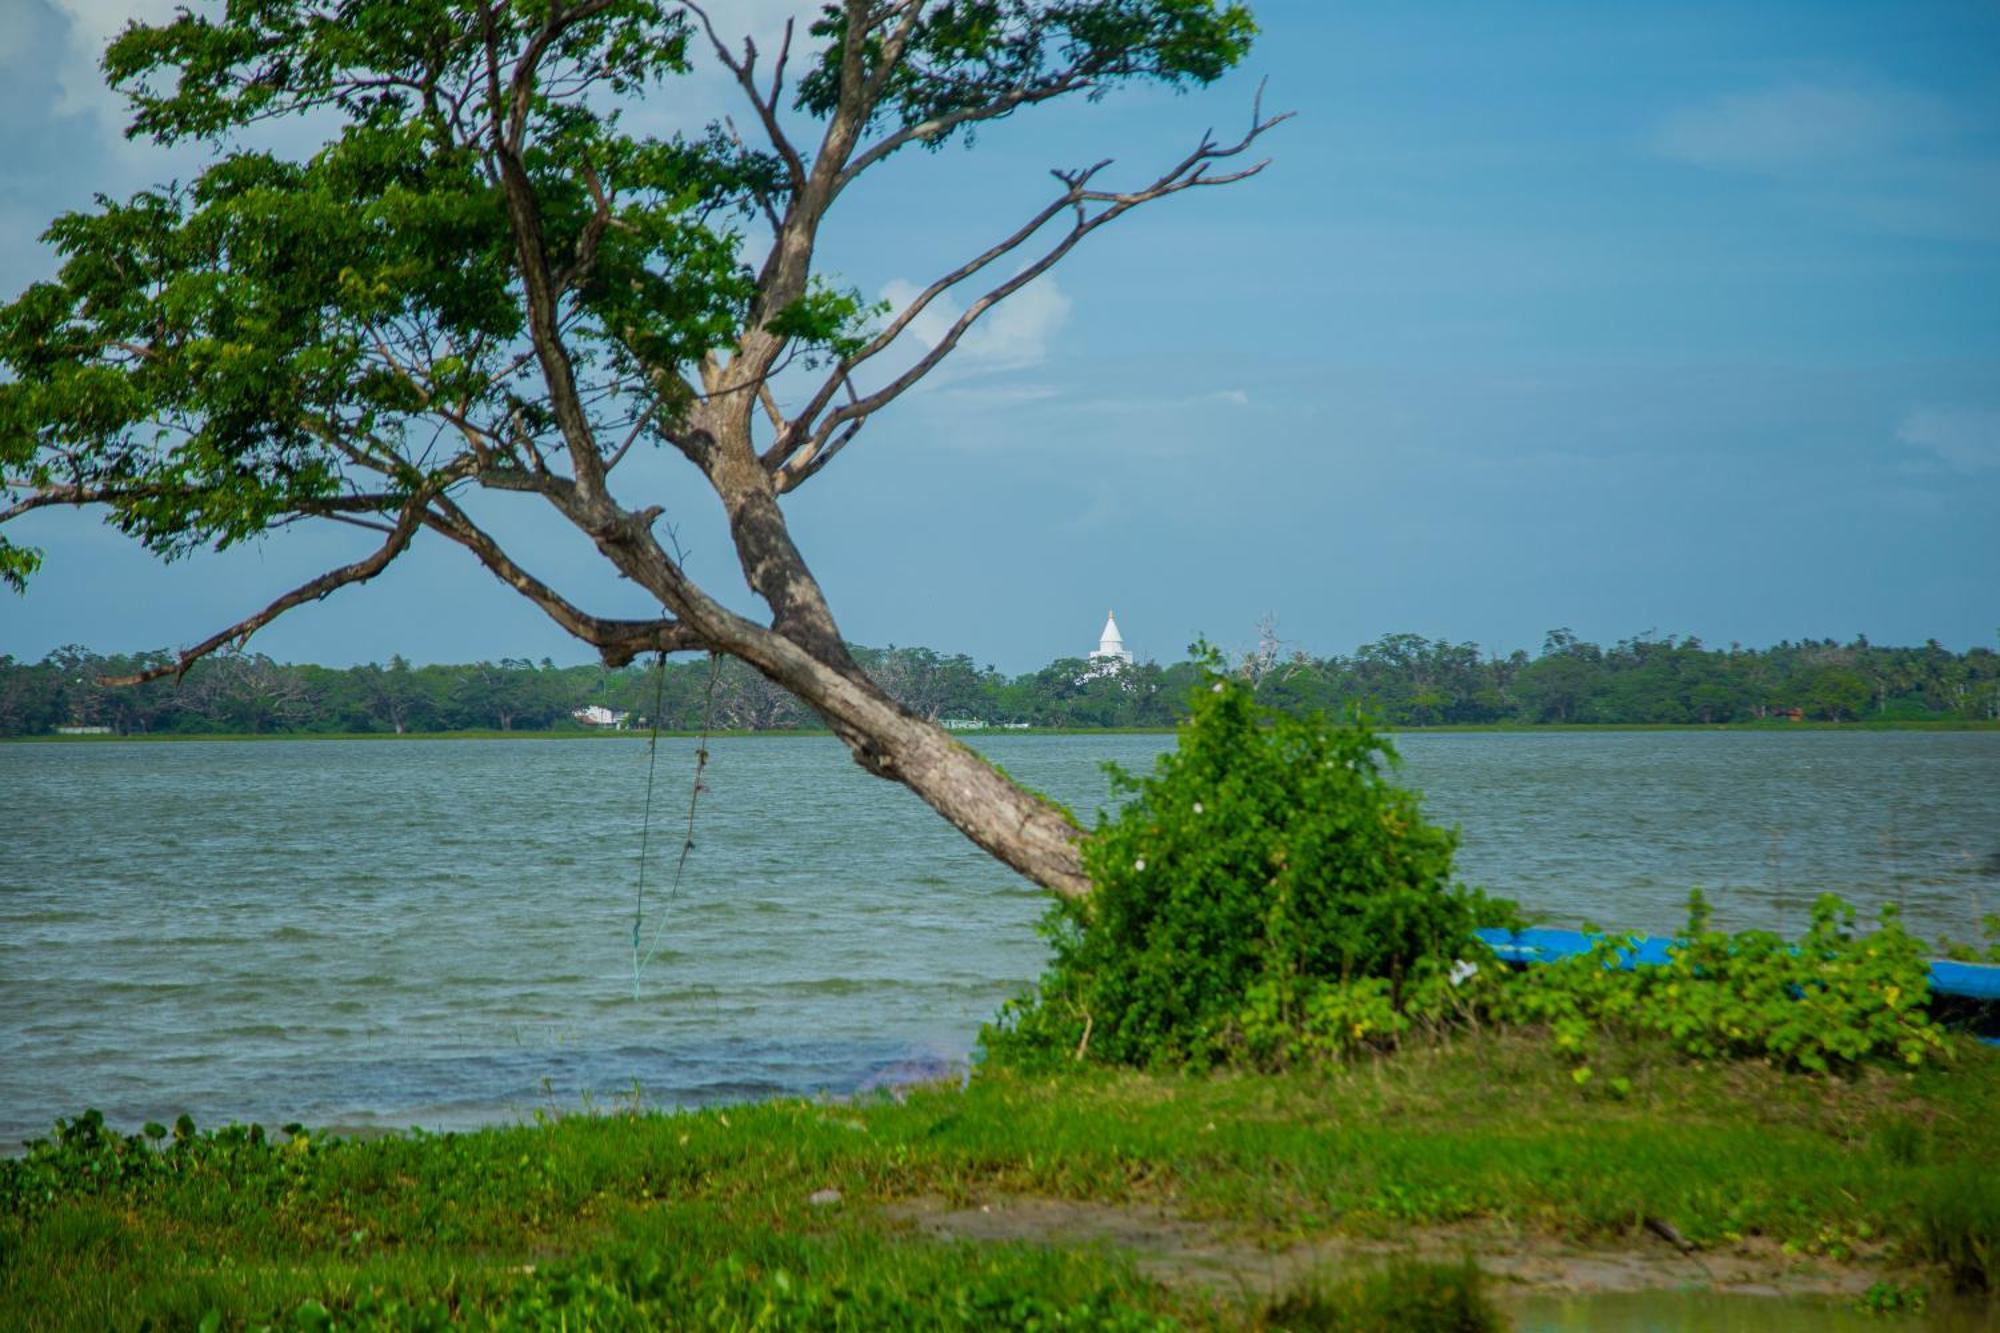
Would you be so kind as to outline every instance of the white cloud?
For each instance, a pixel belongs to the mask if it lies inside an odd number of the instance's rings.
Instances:
[[[1897,433],[1898,439],[1907,446],[1927,452],[1955,471],[1968,473],[1989,469],[2000,469],[2000,410],[1972,408],[1921,408],[1908,413]]]
[[[754,146],[764,142],[746,95],[716,55],[706,32],[697,25],[691,51],[692,73],[650,88],[627,108],[627,128],[635,132],[663,135],[695,130],[717,118],[729,115]],[[707,6],[717,37],[735,60],[743,59],[745,37],[754,42],[757,53],[755,73],[759,89],[767,89],[788,19],[795,24],[785,70],[788,92],[811,63],[809,56],[823,44],[808,31],[820,8],[816,0],[727,0]],[[795,132],[799,118],[787,110],[784,118]],[[799,136],[809,143],[815,140],[807,134]]]
[[[66,48],[56,76],[60,97],[55,109],[59,115],[90,114],[98,118],[107,137],[121,138],[127,114],[123,97],[106,87],[99,67],[106,45],[131,22],[169,23],[182,6],[201,14],[221,11],[221,0],[45,0],[68,25]],[[632,110],[635,126],[658,134],[697,127],[726,112],[744,120],[749,109],[734,81],[716,58],[704,34],[698,32],[692,51],[694,71],[690,77],[671,80]],[[760,83],[767,82],[788,19],[796,25],[786,73],[793,82],[806,66],[808,53],[819,44],[807,31],[820,6],[812,0],[727,0],[709,8],[718,35],[734,57],[741,58],[745,36],[756,42]],[[1,7],[20,0],[0,0]]]
[[[1653,148],[1663,156],[1710,169],[1778,172],[1881,155],[1948,128],[1948,118],[1940,106],[1928,97],[1899,89],[1795,81],[1753,92],[1721,96],[1670,114],[1654,134]]]
[[[975,322],[932,378],[938,383],[979,375],[1026,369],[1046,361],[1051,341],[1066,321],[1073,304],[1052,275],[1041,276],[989,309]],[[937,347],[964,310],[946,294],[933,301],[907,328],[904,334],[927,350]],[[884,285],[881,295],[896,312],[906,308],[923,290],[907,280],[897,279]]]
[[[98,116],[113,135],[123,131],[124,99],[106,86],[99,66],[107,44],[131,22],[168,23],[183,0],[51,0],[69,26],[65,57],[56,77],[61,96],[55,110],[62,115],[89,113]]]

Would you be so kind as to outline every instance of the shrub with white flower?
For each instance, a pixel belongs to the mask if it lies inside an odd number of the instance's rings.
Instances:
[[[1139,1065],[1231,1058],[1243,1051],[1253,989],[1259,1030],[1290,1026],[1302,1031],[1309,1000],[1322,987],[1375,978],[1383,1006],[1400,1015],[1412,990],[1446,990],[1454,961],[1482,955],[1472,933],[1475,900],[1450,880],[1455,834],[1424,821],[1417,796],[1389,781],[1392,747],[1363,724],[1284,716],[1257,703],[1251,686],[1210,659],[1210,675],[1194,690],[1177,745],[1144,777],[1112,769],[1114,788],[1132,798],[1096,829],[1083,848],[1094,891],[1085,899],[1053,905],[1043,929],[1054,945],[1054,961],[1034,992],[1011,1004],[984,1036],[989,1056],[1018,1063],[1081,1058]]]

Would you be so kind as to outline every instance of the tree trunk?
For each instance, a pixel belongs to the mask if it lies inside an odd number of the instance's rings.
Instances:
[[[1083,897],[1090,889],[1081,861],[1082,830],[1061,807],[1019,786],[945,730],[916,716],[883,693],[856,666],[843,669],[821,661],[781,635],[766,632],[730,650],[812,708],[847,745],[857,762],[870,772],[905,785],[976,844],[1034,882],[1066,897]]]
[[[850,655],[818,585],[792,541],[769,478],[751,449],[748,414],[742,407],[728,413],[712,408],[694,453],[724,504],[742,574],[774,614],[769,628],[734,613],[693,584],[652,535],[654,512],[626,512],[601,493],[568,492],[557,502],[624,574],[647,589],[671,610],[702,648],[738,657],[769,680],[787,689],[826,722],[865,770],[905,785],[980,847],[1034,882],[1065,897],[1081,898],[1090,892],[1081,857],[1082,831],[1066,811],[1012,781],[963,743],[899,705],[871,680]]]

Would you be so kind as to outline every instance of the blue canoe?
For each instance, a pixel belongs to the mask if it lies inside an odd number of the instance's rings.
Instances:
[[[1520,931],[1489,928],[1475,932],[1503,962],[1521,965],[1552,962],[1589,952],[1600,937],[1588,932],[1534,926]],[[1933,998],[1944,997],[1961,1005],[1980,1006],[2000,1005],[2000,966],[1936,960],[1931,963],[1930,981]],[[1631,948],[1620,952],[1621,965],[1628,968],[1640,965],[1660,965],[1669,962],[1669,949],[1678,942],[1673,937],[1642,937],[1634,940]]]

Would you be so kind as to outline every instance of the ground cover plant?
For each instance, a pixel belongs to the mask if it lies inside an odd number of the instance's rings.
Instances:
[[[1516,1021],[1547,1026],[1557,1047],[1585,1062],[1600,1033],[1613,1032],[1657,1034],[1683,1055],[1701,1059],[1753,1057],[1790,1069],[1827,1073],[1873,1059],[1912,1066],[1947,1059],[1949,1048],[1942,1031],[1924,1010],[1930,986],[1927,948],[1901,927],[1894,904],[1883,905],[1877,930],[1856,933],[1854,909],[1828,894],[1814,904],[1808,931],[1796,944],[1765,930],[1727,933],[1711,929],[1707,904],[1696,890],[1687,928],[1669,949],[1667,964],[1633,967],[1623,961],[1635,938],[1604,934],[1589,953],[1528,969],[1485,991],[1490,1012]],[[1579,1082],[1591,1077],[1589,1064],[1578,1063]]]
[[[1544,1243],[1649,1247],[1682,1264],[1646,1227],[1659,1218],[1709,1256],[1749,1251],[1779,1264],[1867,1260],[1908,1289],[1992,1284],[2000,1159],[2000,1053],[1969,1047],[1955,1066],[1829,1078],[1784,1073],[1756,1062],[1688,1062],[1660,1041],[1622,1042],[1599,1055],[1605,1080],[1580,1089],[1540,1040],[1493,1032],[1395,1055],[1274,1074],[1136,1072],[1092,1067],[1047,1077],[989,1070],[970,1082],[855,1103],[790,1100],[692,1113],[554,1117],[519,1127],[356,1140],[231,1129],[122,1137],[87,1115],[0,1169],[0,1304],[13,1328],[189,1327],[564,1327],[998,1327],[1002,1328],[1485,1327],[1477,1322],[1365,1323],[1369,1295],[1336,1273],[1274,1291],[1162,1284],[1128,1257],[1079,1242],[939,1243],[914,1230],[898,1210],[1030,1197],[1171,1210],[1264,1257],[1309,1237],[1446,1238],[1469,1247]],[[1481,1302],[1436,1276],[1426,1301],[1462,1311]]]

